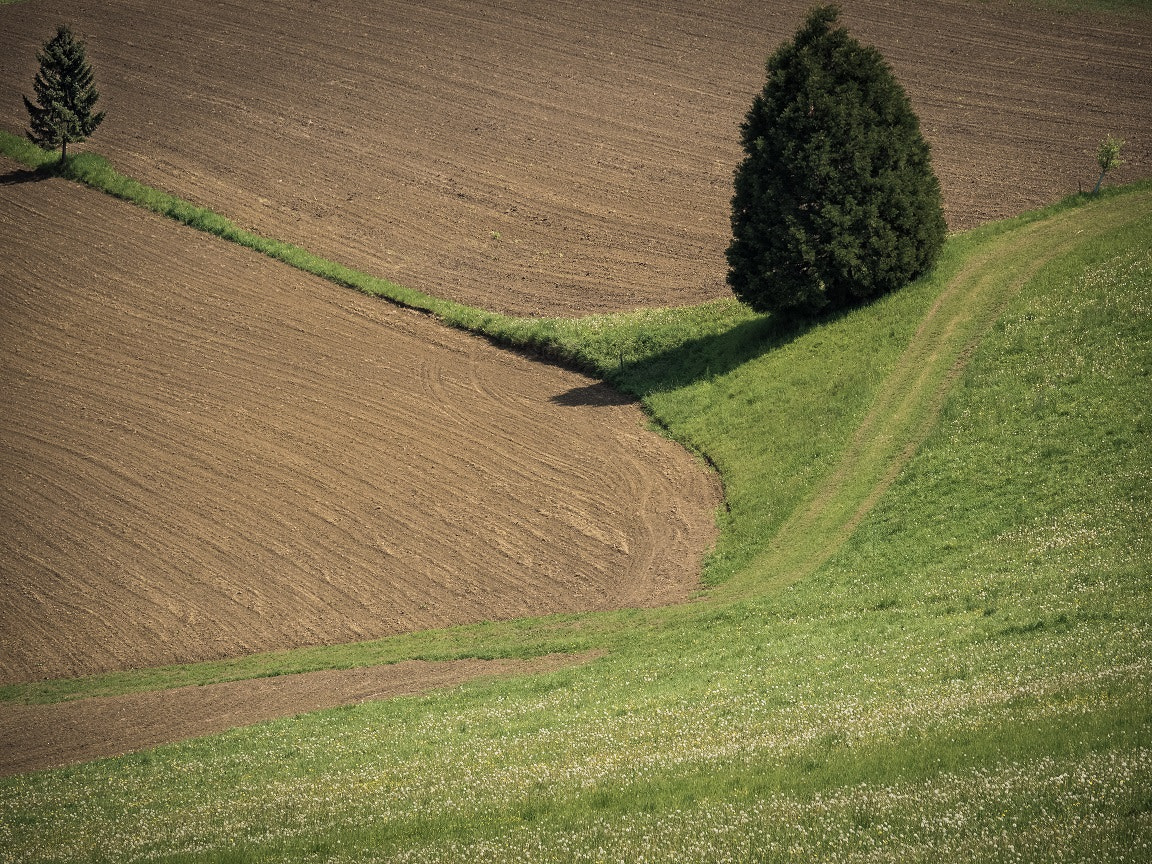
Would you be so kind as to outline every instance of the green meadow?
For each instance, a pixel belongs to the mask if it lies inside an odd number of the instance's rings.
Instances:
[[[511,319],[418,295],[251,234],[227,237],[338,282],[414,306],[506,345],[577,365],[641,399],[655,426],[716,466],[728,501],[697,597],[685,606],[485,624],[367,643],[1,689],[0,700],[40,701],[418,658],[511,657],[596,649],[597,659],[553,673],[302,715],[115,759],[0,779],[0,861],[701,862],[733,861],[1138,862],[1152,860],[1152,270],[1152,183],[1085,197],[953,237],[933,274],[868,307],[803,326],[784,324],[728,301],[573,320]],[[119,177],[102,159],[88,155],[72,168],[76,178],[223,237],[234,229],[218,217]],[[4,151],[18,156],[18,139],[0,137]]]

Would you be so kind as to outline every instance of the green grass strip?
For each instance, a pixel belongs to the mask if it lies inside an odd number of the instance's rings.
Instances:
[[[536,341],[529,333],[528,322],[427,295],[351,268],[314,254],[296,245],[265,237],[242,228],[214,211],[139,182],[116,171],[104,157],[92,152],[73,155],[64,166],[60,166],[56,154],[44,150],[9,132],[0,131],[0,152],[44,176],[60,176],[83,184],[188,226],[244,247],[335,284],[433,315],[450,325],[496,339],[509,346],[543,351],[550,348],[546,341]],[[578,358],[553,354],[554,358],[578,362]]]
[[[399,304],[430,312],[446,319],[468,318],[467,307],[430,297],[317,256],[297,246],[261,236],[243,229],[213,211],[141,183],[118,172],[100,155],[93,153],[74,154],[64,166],[59,166],[56,156],[10,133],[0,131],[0,152],[47,176],[62,176],[142,207],[188,226],[224,239],[345,287],[388,299]]]
[[[56,153],[43,150],[22,137],[0,130],[0,153],[46,176],[62,176],[239,245],[339,285],[435,316],[448,325],[483,336],[506,348],[528,351],[594,375],[640,397],[676,387],[700,374],[730,368],[763,351],[773,338],[793,338],[794,333],[778,333],[775,322],[727,299],[690,307],[651,309],[572,319],[516,317],[481,309],[419,292],[316,255],[296,245],[265,237],[243,229],[214,211],[146,185],[117,172],[105,158],[93,152],[74,154],[62,168]],[[1082,194],[1014,220],[998,223],[1000,233],[1094,199]],[[1119,191],[1114,187],[1103,189],[1098,198],[1107,198]]]
[[[631,331],[648,324],[645,313],[639,313],[635,325],[625,319],[624,326],[602,326],[605,320],[612,321],[618,316],[606,316],[596,319],[543,319],[508,316],[425,294],[316,255],[296,245],[269,238],[244,229],[218,213],[125,176],[114,169],[104,157],[91,152],[72,155],[64,166],[59,166],[57,153],[43,150],[21,137],[0,129],[0,153],[45,176],[59,176],[75,181],[196,229],[237,244],[332,283],[432,315],[451,326],[483,336],[504,347],[525,351],[609,379],[623,370],[625,364],[647,348],[656,348]],[[587,336],[596,327],[608,336],[598,341]]]
[[[46,704],[96,696],[109,696],[269,677],[315,671],[361,668],[415,660],[442,662],[471,659],[532,659],[551,654],[579,654],[593,650],[610,650],[633,633],[650,625],[653,617],[659,617],[659,610],[623,610],[581,615],[567,614],[482,623],[398,635],[373,641],[317,646],[268,652],[220,660],[127,670],[68,679],[57,679],[0,686],[0,703]]]

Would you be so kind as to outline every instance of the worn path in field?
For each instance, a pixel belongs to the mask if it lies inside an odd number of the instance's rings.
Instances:
[[[945,401],[980,340],[1008,302],[1044,265],[1070,250],[1145,215],[1152,206],[1152,193],[1145,192],[1064,212],[1017,229],[993,241],[962,268],[941,293],[882,386],[870,410],[857,429],[840,462],[781,526],[768,552],[746,571],[746,576],[725,584],[717,591],[720,597],[736,592],[777,590],[811,575],[839,549],[898,476],[936,424]]]
[[[479,679],[543,673],[588,659],[584,656],[551,655],[534,660],[464,660],[444,662],[406,661],[390,665],[342,670],[330,670],[107,697],[96,697],[48,705],[0,704],[0,777],[129,753],[161,744],[223,732],[232,728],[336,706],[421,693]]]
[[[737,129],[763,79],[765,57],[797,28],[812,0],[752,4],[739,0],[554,0],[550,2],[439,0],[330,0],[235,0],[166,4],[134,0],[41,0],[0,7],[0,127],[16,134],[28,122],[19,95],[30,92],[38,48],[62,19],[85,35],[108,117],[91,143],[127,174],[228,215],[241,225],[425,293],[504,312],[566,315],[695,302],[729,294],[724,282],[732,172],[740,156]],[[1115,183],[1152,173],[1152,12],[1067,14],[1003,0],[844,0],[844,22],[862,41],[880,48],[907,89],[932,147],[950,225],[957,230],[1053,201],[1095,182],[1095,145],[1109,132],[1129,141]]]
[[[274,649],[353,642],[465,622],[677,602],[698,585],[700,558],[713,539],[717,481],[680,446],[651,432],[639,407],[586,377],[507,352],[420,315],[348,291],[79,186],[56,180],[36,182],[0,163],[0,511],[0,684],[240,656]]]

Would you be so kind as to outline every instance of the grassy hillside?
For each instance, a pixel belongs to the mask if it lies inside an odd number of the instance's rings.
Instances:
[[[1152,189],[1145,185],[1089,202],[1080,201],[953,238],[935,275],[873,306],[806,329],[787,331],[730,303],[574,321],[482,320],[490,333],[571,356],[641,396],[659,423],[720,467],[730,503],[700,601],[683,607],[487,626],[247,662],[72,685],[114,692],[177,678],[205,680],[303,668],[473,651],[502,654],[597,646],[607,652],[593,663],[545,676],[300,716],[124,758],[0,780],[0,861],[331,861],[787,861],[1142,861],[1152,857],[1152,696],[1149,692],[1152,430]]]

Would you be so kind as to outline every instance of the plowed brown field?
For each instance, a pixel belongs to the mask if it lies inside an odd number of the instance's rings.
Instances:
[[[0,376],[0,683],[221,657],[298,645],[339,643],[467,621],[677,601],[697,584],[700,556],[710,542],[719,495],[713,479],[683,449],[647,430],[641,410],[585,377],[508,353],[418,315],[334,286],[81,187],[55,180],[33,182],[3,163],[0,190]]]
[[[36,49],[64,19],[85,35],[109,116],[93,145],[129,174],[222,211],[244,225],[424,292],[494,309],[530,314],[576,314],[640,306],[688,303],[723,294],[731,172],[738,159],[737,128],[762,80],[766,54],[793,32],[812,0],[690,2],[686,0],[502,0],[481,4],[455,0],[332,0],[250,0],[165,4],[133,0],[38,0],[0,8],[0,126],[17,132],[26,122],[19,94],[31,92]],[[1057,199],[1095,182],[1094,148],[1108,132],[1129,140],[1117,181],[1149,174],[1152,161],[1152,14],[1069,14],[1001,0],[846,0],[844,21],[860,39],[881,49],[908,90],[934,152],[951,226],[960,229]]]

